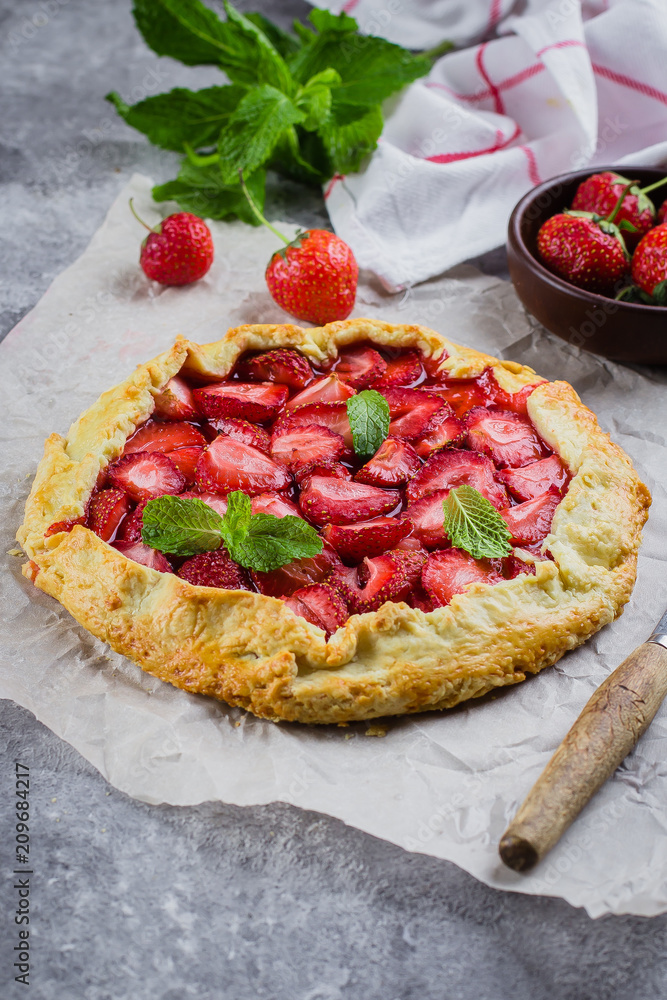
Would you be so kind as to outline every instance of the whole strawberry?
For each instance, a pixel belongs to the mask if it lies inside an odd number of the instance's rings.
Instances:
[[[550,218],[543,224],[538,233],[537,245],[540,258],[547,268],[565,280],[578,287],[602,294],[612,294],[615,286],[627,272],[629,259],[621,233],[614,224],[590,213],[565,211]]]
[[[272,297],[286,311],[298,319],[321,325],[348,317],[354,305],[358,278],[358,266],[350,247],[336,235],[326,230],[314,229],[299,233],[295,239],[273,255],[266,270],[266,282]]]
[[[141,247],[140,264],[147,277],[164,285],[176,286],[189,284],[200,279],[208,272],[214,260],[214,248],[211,233],[205,222],[193,214],[184,212],[170,215],[153,229],[139,218],[130,199],[130,207],[134,215],[149,232]]]
[[[614,221],[619,225],[623,222],[629,223],[636,231],[623,227],[626,245],[631,251],[637,245],[644,234],[655,224],[656,212],[654,204],[648,196],[649,192],[667,182],[667,177],[642,189],[637,184],[612,171],[606,171],[589,177],[580,184],[572,203],[572,209],[590,212],[604,217],[612,212],[625,187],[626,191]]]
[[[266,282],[270,293],[279,306],[296,318],[320,325],[348,318],[354,305],[358,278],[358,266],[351,248],[341,239],[327,230],[311,229],[299,232],[291,242],[266,219],[253,200],[243,178],[243,173],[239,171],[240,183],[250,207],[258,220],[286,244],[272,255],[265,273]]]
[[[632,263],[632,278],[635,284],[658,305],[667,306],[667,222],[653,228],[642,238],[633,256]]]
[[[657,223],[661,224],[667,221],[667,199],[662,204],[658,210],[657,217]]]

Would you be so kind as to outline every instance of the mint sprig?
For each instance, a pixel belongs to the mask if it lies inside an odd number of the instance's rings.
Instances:
[[[309,26],[294,22],[294,33],[284,31],[259,13],[243,15],[226,0],[224,20],[200,0],[134,0],[134,18],[147,44],[160,56],[169,56],[189,66],[214,65],[225,74],[220,84],[196,92],[180,87],[129,106],[116,91],[107,95],[121,117],[158,146],[186,154],[178,178],[153,189],[155,200],[173,199],[184,209],[213,218],[238,217],[258,225],[246,206],[237,180],[241,169],[257,203],[263,208],[265,172],[269,167],[288,177],[310,183],[324,183],[336,174],[358,170],[366,156],[375,148],[383,126],[382,102],[407,84],[429,72],[431,60],[378,37],[359,34],[355,19],[315,8],[309,15]]]
[[[347,400],[346,404],[348,419],[350,424],[355,452],[360,456],[365,457],[374,455],[386,437],[389,429],[390,419],[389,405],[385,397],[375,390],[363,390]]]
[[[174,496],[165,496],[149,501],[144,509],[142,520],[142,540],[148,545],[162,552],[180,556],[189,556],[219,548],[223,541],[222,518],[219,514],[201,500]]]
[[[162,552],[182,557],[215,550],[224,544],[233,559],[243,567],[262,572],[269,572],[296,559],[312,557],[322,552],[323,543],[315,529],[304,520],[292,515],[279,518],[269,514],[251,514],[251,499],[239,490],[227,495],[227,512],[223,517],[199,499],[165,495],[149,502],[143,510],[142,540],[148,545]]]
[[[511,534],[506,523],[495,508],[480,492],[470,485],[463,485],[451,489],[443,503],[444,519],[444,529],[453,546],[467,551],[474,558],[502,558],[511,552]]]

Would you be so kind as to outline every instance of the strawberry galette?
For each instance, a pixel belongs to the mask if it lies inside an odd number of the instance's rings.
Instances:
[[[147,671],[188,691],[210,695],[264,717],[309,722],[339,722],[446,707],[520,680],[549,665],[619,614],[634,584],[638,545],[650,498],[623,452],[613,445],[567,383],[544,381],[528,368],[457,346],[430,329],[358,319],[307,329],[286,325],[232,328],[218,343],[200,346],[183,339],[104,395],[72,426],[67,436],[50,435],[18,537],[30,559],[24,573],[42,590],[58,599],[82,625]]]

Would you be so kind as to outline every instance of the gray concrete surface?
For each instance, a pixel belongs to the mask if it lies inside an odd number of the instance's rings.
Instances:
[[[667,994],[666,918],[608,918],[595,921],[559,900],[501,893],[481,885],[451,864],[407,852],[346,827],[336,820],[283,805],[243,809],[217,804],[187,809],[145,806],[110,788],[86,761],[18,706],[0,702],[2,911],[0,918],[0,996],[61,1000],[252,1000],[634,1000],[665,1000]],[[128,99],[194,81],[203,86],[215,72],[189,69],[152,56],[133,27],[129,0],[1,0],[0,59],[3,95],[0,125],[1,274],[0,310],[2,335],[37,301],[52,279],[82,251],[121,186],[134,169],[162,178],[173,177],[176,157],[154,150],[116,119],[102,95],[115,87]],[[12,949],[17,942],[12,887],[13,787],[15,758],[31,767],[33,865],[32,970],[29,989],[13,982]],[[320,195],[273,184],[269,211],[308,225],[325,218]],[[284,20],[307,9],[304,2],[258,2],[252,5]],[[498,250],[480,264],[502,274],[504,257]]]

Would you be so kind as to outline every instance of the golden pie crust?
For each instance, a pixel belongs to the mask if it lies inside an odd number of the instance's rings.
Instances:
[[[462,701],[517,682],[551,664],[620,614],[634,586],[638,548],[651,497],[622,450],[610,441],[568,382],[542,382],[530,368],[458,346],[428,328],[355,319],[310,329],[289,325],[240,326],[215,343],[200,346],[179,337],[172,349],[136,369],[127,380],[107,392],[74,423],[65,438],[53,433],[47,440],[17,537],[30,559],[23,571],[39,588],[57,599],[85,628],[155,676],[185,690],[214,697],[264,718],[309,723],[337,723],[451,707]],[[493,585],[475,583],[445,606],[427,614],[402,603],[387,603],[376,612],[353,616],[327,641],[323,631],[292,613],[280,599],[249,592],[203,587],[133,562],[82,525],[45,537],[53,522],[81,519],[101,470],[119,457],[130,434],[153,413],[153,397],[177,371],[196,376],[225,376],[241,352],[287,346],[296,348],[317,363],[336,356],[339,347],[367,339],[390,347],[415,347],[431,358],[448,353],[440,368],[451,377],[474,377],[491,365],[499,385],[511,394],[540,380],[528,400],[528,413],[540,435],[565,463],[573,477],[543,547],[553,558],[536,562],[535,572]]]

